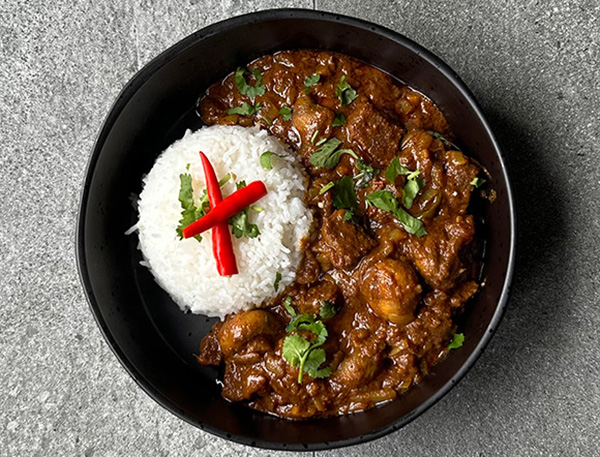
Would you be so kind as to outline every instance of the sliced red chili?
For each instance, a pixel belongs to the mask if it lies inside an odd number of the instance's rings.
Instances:
[[[197,235],[211,228],[216,227],[221,224],[226,223],[229,218],[241,211],[267,194],[267,189],[262,181],[254,181],[224,199],[216,206],[211,205],[211,211],[201,218],[186,227],[182,232],[184,238],[189,238]],[[210,199],[210,191],[209,193],[209,201]]]
[[[227,222],[226,221],[215,224],[212,231],[213,254],[215,258],[218,272],[221,276],[230,276],[238,273],[238,269]],[[212,165],[204,153],[199,151],[204,171],[209,202],[211,209],[210,213],[220,205],[223,199],[220,189],[219,183]]]

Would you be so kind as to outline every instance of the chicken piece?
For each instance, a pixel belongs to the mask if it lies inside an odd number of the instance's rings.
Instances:
[[[318,138],[327,138],[331,135],[332,124],[335,118],[335,113],[330,109],[313,102],[309,96],[303,95],[296,100],[293,106],[292,124],[298,131],[304,145],[311,144],[311,140],[316,131]]]
[[[330,378],[334,382],[343,385],[345,389],[351,389],[358,386],[366,385],[376,374],[380,359],[378,355],[374,357],[364,354],[359,350],[353,352],[343,359]]]
[[[427,284],[433,288],[446,291],[453,288],[463,277],[466,271],[460,259],[459,255],[462,248],[472,241],[475,231],[475,224],[472,216],[457,216],[450,218],[445,218],[438,216],[433,224],[428,229],[428,235],[423,237],[411,237],[403,246],[406,254],[412,261]]]
[[[338,285],[332,280],[324,279],[306,288],[301,288],[298,294],[293,297],[293,305],[297,308],[298,312],[319,315],[322,306],[322,302],[326,301],[335,304],[339,301],[342,296]]]
[[[375,246],[375,242],[369,236],[365,234],[362,228],[349,221],[344,221],[345,210],[337,210],[324,219],[319,237],[313,248],[314,251],[324,257],[327,261],[322,263],[329,263],[338,269],[348,269],[353,267],[358,261],[363,256]]]
[[[384,169],[390,163],[393,158],[397,156],[400,141],[404,133],[404,129],[400,126],[394,123],[384,114],[378,110],[368,100],[361,100],[351,113],[348,117],[345,129],[348,143],[358,147],[361,156],[368,162],[380,169]]]
[[[413,320],[416,307],[420,300],[422,289],[417,276],[411,266],[405,262],[388,258],[370,265],[364,272],[361,284],[361,294],[372,310],[380,316],[398,325],[405,325]]]
[[[250,310],[235,314],[227,319],[220,328],[217,335],[222,353],[227,357],[231,356],[242,348],[253,339],[259,336],[272,336],[277,334],[280,330],[282,325],[274,314],[264,310]]]

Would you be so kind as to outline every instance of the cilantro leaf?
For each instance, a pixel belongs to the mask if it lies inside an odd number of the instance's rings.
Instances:
[[[333,182],[329,182],[322,187],[319,192],[320,195],[323,194],[333,187],[334,187],[335,184]]]
[[[277,272],[276,275],[274,283],[274,289],[276,293],[278,291],[280,282],[282,278],[282,276],[280,272]]]
[[[241,211],[229,219],[229,224],[232,225],[232,233],[236,238],[240,238],[244,236],[250,238],[254,238],[258,236],[260,232],[256,224],[251,224],[248,219],[248,211],[247,207],[246,209]]]
[[[321,75],[316,73],[306,78],[304,82],[304,86],[307,88],[308,88],[315,85],[319,82]]]
[[[342,141],[336,138],[331,138],[321,145],[317,151],[310,156],[310,162],[313,166],[320,167],[324,167],[330,169],[334,168],[338,164],[340,159],[343,154],[349,154],[359,161],[359,158],[355,152],[349,149],[337,149],[342,145]]]
[[[317,368],[324,363],[326,359],[325,351],[321,348],[317,348],[310,351],[306,360],[304,364],[304,369],[311,377],[316,378],[324,378],[329,376],[333,373],[331,367],[326,367],[321,369]]]
[[[488,181],[484,178],[476,177],[469,183],[472,185],[476,188],[478,188]]]
[[[292,300],[289,296],[285,298],[283,305],[286,310],[292,317],[296,316],[296,312],[292,306],[291,307]]]
[[[355,192],[352,178],[345,176],[336,182],[333,189],[333,204],[335,208],[353,211],[357,206],[357,198]]]
[[[394,195],[390,191],[384,190],[379,190],[365,196],[365,198],[368,203],[384,211],[389,212],[394,212],[398,207],[398,203]]]
[[[247,102],[243,102],[241,106],[231,108],[227,110],[227,114],[236,114],[246,116],[250,116],[255,114],[259,112],[262,107],[263,106],[259,103],[255,106]]]
[[[291,334],[285,338],[282,349],[282,355],[291,366],[299,366],[303,360],[306,360],[307,353],[311,345],[309,341],[297,334]],[[301,382],[301,372],[299,375],[299,382]]]
[[[352,103],[358,96],[357,92],[354,90],[346,80],[346,76],[343,75],[338,85],[336,90],[336,94],[340,101],[342,106],[346,106]]]
[[[280,157],[279,155],[271,151],[267,151],[260,155],[260,163],[262,168],[268,170],[272,169],[273,168],[271,159],[273,155]]]
[[[441,141],[448,148],[453,148],[454,150],[461,151],[461,150],[457,145],[453,143],[448,140],[443,136],[439,133],[434,131],[429,130],[431,131],[427,131],[428,134],[437,139]]]
[[[180,184],[179,199],[182,209],[182,218],[180,219],[179,224],[176,228],[177,235],[182,239],[183,239],[182,231],[189,225],[205,215],[204,206],[203,202],[201,199],[199,208],[196,207],[193,201],[192,175],[185,173],[180,175]],[[202,240],[202,236],[198,235],[194,237],[198,241]],[[206,198],[206,202],[208,205],[208,198]]]
[[[394,217],[400,221],[405,229],[408,233],[416,235],[417,237],[421,237],[427,234],[427,232],[422,221],[412,216],[402,208],[397,208],[394,212]]]
[[[364,188],[368,186],[371,181],[379,171],[371,165],[361,160],[356,160],[356,166],[360,173],[353,178],[357,180],[356,185],[359,188]]]
[[[421,220],[415,218],[403,209],[399,207],[398,202],[394,195],[390,191],[384,190],[380,190],[366,196],[365,198],[369,204],[387,212],[391,212],[397,220],[401,222],[406,231],[419,237],[426,235],[427,233]]]
[[[393,184],[395,179],[398,175],[407,175],[411,173],[409,169],[400,164],[399,158],[395,157],[390,163],[390,164],[385,171],[385,175],[388,180]]]
[[[290,365],[299,367],[298,380],[301,385],[304,371],[314,378],[322,378],[331,375],[332,371],[330,367],[318,368],[326,361],[326,355],[324,350],[320,348],[324,343],[329,335],[324,323],[313,314],[296,314],[295,310],[291,307],[291,298],[287,297],[283,305],[292,317],[285,331],[289,333],[299,330],[312,333],[317,337],[311,341],[296,333],[292,333],[285,338],[282,349],[282,354],[284,358]]]
[[[463,344],[465,339],[465,338],[464,334],[460,333],[455,333],[451,342],[448,346],[447,349],[449,350],[461,348]]]
[[[341,126],[345,124],[346,120],[346,118],[344,114],[340,112],[341,113],[337,113],[335,118],[332,124],[332,126],[336,127],[337,126]]]
[[[418,193],[425,185],[425,183],[422,179],[418,178],[419,172],[418,170],[412,173],[408,176],[407,181],[403,189],[402,202],[404,206],[409,210],[412,206],[413,202]]]
[[[243,210],[237,213],[229,219],[228,223],[232,226],[232,234],[238,238],[245,236],[249,238],[253,238],[257,237],[260,233],[258,226],[255,224],[251,224],[248,217],[249,207],[248,207]],[[236,186],[238,190],[246,186],[245,181],[239,181]]]
[[[235,73],[235,79],[236,85],[238,89],[241,94],[246,95],[254,102],[255,97],[264,95],[265,91],[265,87],[262,83],[262,75],[258,69],[256,68],[252,70],[252,73],[256,79],[256,83],[252,86],[248,84],[245,78],[246,70],[238,67]],[[229,113],[232,114],[237,114],[235,113]]]
[[[334,317],[337,313],[334,303],[333,303],[329,301],[325,300],[321,302],[321,305],[319,313],[319,314],[322,319],[328,319]]]
[[[292,108],[286,105],[282,105],[279,111],[279,114],[281,114],[284,121],[288,121],[292,119]]]

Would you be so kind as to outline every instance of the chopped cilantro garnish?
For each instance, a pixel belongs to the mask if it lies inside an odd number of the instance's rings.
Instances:
[[[321,304],[319,314],[322,319],[328,319],[333,317],[337,314],[337,310],[335,307],[334,303],[325,300],[321,302]]]
[[[282,276],[280,272],[277,272],[276,275],[274,283],[274,289],[276,293],[278,291],[280,282],[282,278]]]
[[[311,137],[310,141],[314,144],[319,132],[317,131],[319,130],[316,130]]]
[[[446,138],[439,133],[434,131],[427,131],[428,134],[437,139],[441,141],[445,146],[449,148],[453,148],[454,150],[461,151],[461,149],[455,144],[446,139]]]
[[[465,338],[464,334],[460,333],[455,333],[451,342],[448,346],[447,349],[449,350],[461,348],[463,344],[465,339]]]
[[[229,115],[236,114],[246,116],[250,116],[255,114],[259,112],[262,107],[260,103],[254,106],[247,102],[243,102],[241,106],[231,108],[226,111]]]
[[[282,354],[285,360],[291,365],[299,368],[298,383],[302,384],[303,373],[305,372],[314,378],[322,378],[330,376],[332,372],[331,367],[319,368],[326,361],[326,355],[324,350],[320,348],[326,340],[328,333],[324,323],[314,315],[310,314],[296,314],[295,310],[291,307],[291,299],[283,303],[292,317],[291,321],[286,328],[286,332],[289,333],[299,330],[307,331],[312,333],[317,337],[310,341],[297,333],[293,333],[285,337],[282,349]]]
[[[283,104],[279,111],[279,114],[281,114],[284,121],[288,121],[292,119],[292,109],[288,106]]]
[[[346,153],[351,155],[358,160],[358,156],[351,149],[337,149],[342,145],[342,141],[336,138],[331,138],[321,145],[319,149],[314,153],[311,156],[309,160],[312,165],[318,167],[324,167],[330,169],[334,168],[338,163],[342,155]]]
[[[257,82],[252,86],[247,83],[245,76],[248,72],[242,68],[238,68],[235,73],[235,79],[236,85],[240,93],[249,97],[252,102],[254,102],[255,97],[264,95],[265,91],[265,87],[262,83],[262,75],[258,69],[253,69],[252,72]],[[229,113],[232,114],[237,114],[235,113]]]
[[[332,126],[336,127],[337,126],[341,126],[345,124],[346,120],[346,118],[344,114],[340,112],[341,113],[337,113],[335,118],[332,124]]]
[[[399,158],[395,157],[390,163],[390,165],[386,168],[385,173],[386,178],[393,184],[395,179],[398,175],[407,175],[411,173],[409,169],[400,164]]]
[[[268,170],[269,170],[273,168],[272,161],[272,156],[274,155],[278,157],[279,157],[279,155],[271,151],[267,151],[260,155],[260,163],[262,168]]]
[[[315,85],[319,82],[320,78],[320,74],[315,73],[315,74],[312,75],[306,78],[304,82],[304,86],[307,88],[311,87]]]
[[[402,203],[407,209],[411,208],[414,200],[420,190],[425,186],[425,182],[419,178],[420,171],[418,170],[412,171],[400,164],[398,157],[395,157],[385,171],[386,178],[393,184],[395,182],[395,178],[399,175],[407,175],[407,180],[403,190]]]
[[[357,206],[357,198],[355,192],[352,178],[345,176],[334,184],[333,191],[333,206],[338,209],[343,209],[353,213]]]
[[[323,194],[333,187],[334,187],[335,184],[332,182],[330,182],[326,184],[320,189],[319,194]]]
[[[236,238],[240,238],[245,236],[249,238],[253,238],[257,237],[260,233],[258,226],[255,224],[251,224],[248,217],[249,207],[248,207],[233,216],[229,219],[229,223],[232,227],[232,233]],[[240,181],[237,185],[238,190],[246,186],[245,181]]]
[[[179,199],[182,209],[182,217],[176,229],[177,234],[182,240],[183,238],[182,230],[201,217],[205,215],[204,205],[202,199],[199,203],[199,207],[196,207],[193,200],[192,175],[185,173],[180,175],[180,184]],[[198,241],[202,240],[202,236],[198,235],[194,237]]]
[[[484,178],[476,177],[469,183],[472,185],[476,188],[478,188],[486,182],[488,181]]]
[[[283,305],[286,310],[290,315],[290,316],[295,317],[296,315],[295,309],[291,306],[292,300],[290,296],[286,297],[283,303]]]
[[[380,171],[371,165],[357,158],[356,162],[356,166],[360,173],[353,177],[356,181],[356,186],[359,188],[364,188],[368,186],[371,181]]]
[[[402,202],[404,206],[409,210],[412,206],[413,202],[418,193],[425,185],[424,181],[418,177],[420,173],[418,169],[414,172],[411,172],[407,177],[406,183],[403,189]]]
[[[345,75],[343,75],[338,85],[336,90],[336,94],[338,97],[342,106],[350,105],[358,96],[357,92],[353,89],[347,81]]]
[[[403,209],[399,207],[398,202],[394,195],[390,191],[384,190],[380,190],[366,196],[365,198],[368,203],[384,211],[392,213],[396,219],[400,221],[407,232],[411,234],[414,234],[419,237],[423,236],[427,234],[422,221],[413,217]]]

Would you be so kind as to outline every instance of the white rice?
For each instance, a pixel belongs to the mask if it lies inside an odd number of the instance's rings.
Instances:
[[[300,257],[301,242],[309,233],[313,218],[303,201],[306,179],[302,166],[282,143],[259,129],[233,126],[212,126],[203,128],[193,133],[189,131],[160,155],[149,174],[143,179],[144,187],[139,199],[139,220],[135,227],[139,233],[140,247],[145,259],[142,264],[150,269],[158,283],[167,291],[182,310],[190,310],[194,313],[220,317],[259,305],[267,298],[275,295],[274,284],[278,271],[281,275],[279,290],[293,282]],[[239,274],[224,278],[218,274],[213,256],[210,232],[204,233],[201,243],[194,239],[179,239],[176,233],[182,209],[178,199],[181,173],[192,174],[195,202],[205,187],[203,171],[198,152],[202,150],[212,162],[219,179],[230,172],[234,173],[237,181],[244,180],[248,183],[255,180],[263,180],[269,193],[255,204],[265,209],[261,213],[250,209],[249,220],[259,226],[260,234],[257,238],[232,238],[238,266]],[[265,171],[260,164],[260,157],[267,150],[284,157],[271,156],[273,169]],[[224,198],[235,190],[235,185],[231,181],[222,188]]]

